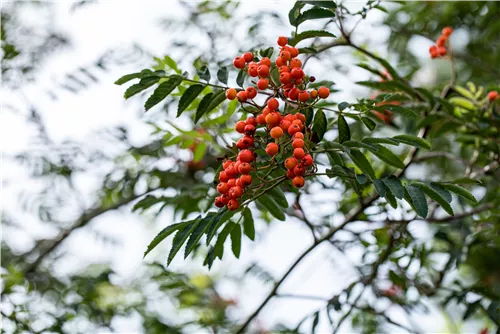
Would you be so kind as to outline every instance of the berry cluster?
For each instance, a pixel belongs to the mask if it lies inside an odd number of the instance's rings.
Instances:
[[[244,135],[236,143],[236,147],[240,150],[235,160],[226,159],[223,163],[223,169],[219,175],[219,183],[216,188],[221,195],[214,200],[217,207],[227,206],[229,210],[236,210],[239,206],[239,200],[252,182],[251,172],[255,172],[257,168],[257,155],[254,151],[259,147],[264,149],[268,157],[263,157],[258,159],[268,159],[265,167],[271,168],[277,164],[278,153],[284,160],[283,164],[286,170],[286,177],[292,181],[293,186],[300,188],[305,184],[304,176],[309,169],[313,168],[314,163],[312,157],[309,153],[311,131],[306,125],[306,116],[299,110],[304,109],[317,102],[321,98],[327,98],[331,92],[326,86],[318,89],[306,90],[308,83],[316,81],[314,77],[306,77],[302,67],[302,62],[297,57],[300,51],[296,48],[288,45],[288,38],[281,36],[277,42],[280,47],[280,54],[273,63],[269,57],[262,57],[258,62],[254,61],[255,55],[251,52],[247,52],[241,56],[234,58],[233,64],[236,68],[247,72],[250,77],[259,78],[256,82],[252,81],[257,87],[250,86],[243,90],[238,91],[234,88],[227,89],[226,94],[227,99],[232,100],[237,99],[244,108],[247,104],[255,109],[254,117],[249,117],[244,121],[237,122],[234,130]],[[255,100],[259,90],[266,98],[264,103],[260,106]],[[272,80],[270,73],[276,69],[279,74],[279,79]],[[283,111],[279,111],[280,105],[279,98],[285,102]],[[265,131],[257,137],[256,132],[260,126]],[[255,175],[264,182],[266,181]]]
[[[433,45],[429,48],[429,52],[432,59],[445,56],[447,53],[446,44],[449,38],[453,31],[452,27],[447,27],[443,28],[441,36],[437,39],[436,44],[437,45]]]

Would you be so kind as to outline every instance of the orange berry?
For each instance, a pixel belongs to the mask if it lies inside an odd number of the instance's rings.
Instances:
[[[448,37],[452,34],[453,30],[453,28],[449,26],[448,26],[444,28],[443,27],[442,34]]]
[[[289,157],[291,158],[287,158],[284,162],[284,166],[288,169],[292,169],[298,164],[298,160],[294,157]]]
[[[269,156],[273,156],[277,154],[279,150],[279,146],[275,143],[269,143],[266,148],[266,152]]]
[[[264,114],[260,114],[255,118],[257,119],[257,123],[261,125],[267,124],[266,123],[266,118],[265,120],[266,116]]]
[[[445,46],[447,40],[447,36],[443,35],[441,36],[437,39],[436,44],[438,47],[442,47]]]
[[[293,154],[295,158],[300,160],[301,159],[305,156],[305,152],[303,148],[295,148],[293,152]]]
[[[259,64],[262,65],[267,65],[265,66],[271,67],[271,62],[270,58],[266,57],[264,57],[260,60]]]
[[[285,65],[281,66],[279,68],[279,73],[286,72],[290,72],[290,67]]]
[[[297,139],[294,139],[292,143],[292,147],[295,149],[296,148],[302,148],[304,147],[304,143],[303,139],[299,138],[295,138]]]
[[[246,91],[241,91],[237,93],[237,98],[239,102],[244,102],[246,101],[248,97]]]
[[[306,122],[306,118],[304,114],[300,113],[296,113],[295,115],[297,119],[304,123]]]
[[[247,97],[247,98],[252,99],[256,97],[257,95],[257,91],[254,87],[250,86],[251,87],[247,87],[245,91],[246,91]]]
[[[248,124],[255,126],[257,126],[257,121],[255,117],[251,116],[250,116],[246,119],[245,123]]]
[[[304,73],[302,69],[298,67],[293,67],[295,68],[292,68],[290,73],[291,73],[292,78],[297,80],[300,79],[304,76]]]
[[[245,162],[244,162],[240,164],[238,168],[239,173],[244,174],[249,174],[251,172],[252,168],[250,164]]]
[[[267,77],[269,74],[269,67],[265,65],[260,65],[257,70],[259,76],[262,77]]]
[[[291,55],[290,52],[284,50],[280,52],[280,56],[282,59],[282,60],[286,62],[290,60],[291,59]]]
[[[240,186],[244,188],[251,184],[252,180],[252,176],[248,174],[245,174],[241,176],[240,177],[238,180],[240,184]]]
[[[283,118],[285,119],[291,122],[292,122],[298,118],[293,114],[288,114]]]
[[[279,79],[281,83],[286,85],[286,84],[290,83],[291,79],[291,76],[289,72],[281,72],[280,75]]]
[[[290,136],[292,136],[297,133],[302,131],[301,130],[301,129],[299,125],[295,124],[291,124],[289,128],[288,127],[288,132]]]
[[[498,99],[498,95],[499,96],[498,92],[494,91],[490,91],[487,96],[489,101],[491,102],[496,101],[494,100]]]
[[[287,131],[289,127],[292,123],[288,120],[286,119],[282,119],[279,125],[280,127],[283,131]]]
[[[304,134],[302,132],[298,132],[294,134],[293,137],[295,139],[304,139]]]
[[[279,103],[277,99],[275,98],[271,98],[267,103],[267,107],[272,110],[277,110],[279,107]]]
[[[290,60],[290,68],[294,68],[297,67],[301,68],[302,67],[302,63],[300,59],[296,58]]]
[[[224,194],[228,192],[229,190],[229,185],[226,183],[219,183],[217,186],[217,190],[220,194]]]
[[[245,59],[242,57],[235,57],[233,61],[233,66],[234,64],[235,68],[242,69],[245,67]]]
[[[235,186],[230,188],[229,192],[229,196],[233,199],[236,199],[241,197],[243,193],[243,190],[241,186],[235,185]]]
[[[314,99],[318,96],[318,91],[314,89],[310,91],[310,96],[313,100]]]
[[[275,63],[277,67],[280,67],[286,65],[286,61],[280,57],[277,57]]]
[[[326,87],[323,86],[318,89],[318,94],[320,98],[325,99],[329,96],[330,92],[330,90]]]
[[[304,90],[300,92],[298,97],[299,101],[304,102],[308,101],[310,96],[308,92]]]
[[[255,160],[255,157],[253,152],[249,150],[246,149],[241,151],[240,152],[238,155],[238,159],[242,162],[251,162]]]
[[[274,126],[280,123],[281,115],[277,112],[270,112],[266,117],[266,123],[270,125],[270,126]]]
[[[277,139],[283,136],[283,131],[281,127],[277,126],[276,126],[272,128],[270,132],[270,136],[275,139]]]
[[[288,38],[284,36],[279,36],[281,37],[278,37],[277,43],[278,45],[283,47],[284,46],[288,43]]]
[[[300,188],[304,186],[305,182],[304,178],[301,176],[296,176],[292,181],[292,183],[296,188]]]
[[[239,207],[239,203],[236,199],[232,199],[228,201],[227,206],[230,211],[233,211],[238,209]]]
[[[307,167],[312,165],[313,164],[313,160],[311,155],[309,154],[308,154],[304,156],[302,160],[302,164]]]
[[[230,88],[226,90],[226,98],[230,100],[234,100],[236,97],[237,92],[235,88]]]
[[[301,176],[305,174],[306,170],[305,166],[298,164],[298,165],[294,167],[293,172],[296,176]]]
[[[299,53],[299,50],[295,47],[290,47],[289,49],[290,55],[291,53],[292,58],[297,57]]]
[[[247,124],[243,121],[238,121],[240,122],[237,122],[235,126],[235,130],[239,133],[244,133],[244,129],[246,125]]]
[[[267,89],[269,85],[269,81],[268,80],[264,78],[260,78],[257,83],[257,86],[259,90],[263,90]]]
[[[438,47],[438,52],[440,56],[445,56],[447,53],[447,51],[445,47]]]

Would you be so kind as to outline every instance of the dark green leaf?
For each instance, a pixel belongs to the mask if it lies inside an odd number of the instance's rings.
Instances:
[[[326,131],[327,127],[327,121],[326,116],[322,110],[323,109],[320,109],[316,112],[313,123],[312,130],[318,137],[318,141],[320,141],[323,137]]]
[[[397,201],[395,197],[394,196],[391,191],[386,191],[385,198],[390,205],[395,209],[397,208]]]
[[[206,86],[197,84],[193,85],[186,89],[184,93],[181,97],[178,106],[177,117],[179,117],[189,106],[203,90]]]
[[[339,115],[338,120],[338,127],[339,135],[338,139],[340,143],[350,140],[351,136],[349,126],[347,122],[343,116],[341,115]]]
[[[194,222],[194,220],[192,221],[187,221],[170,225],[171,226],[168,226],[158,233],[148,246],[147,249],[144,254],[144,257],[151,251],[162,241],[171,234],[176,231],[193,222]]]
[[[338,106],[339,111],[341,111],[345,110],[345,109],[350,107],[350,104],[346,102],[341,102]]]
[[[222,67],[218,70],[217,75],[217,77],[219,81],[227,85],[228,79],[228,72],[226,67]]]
[[[333,165],[332,168],[328,169],[325,171],[328,176],[329,177],[331,178],[336,177],[347,178],[351,178],[353,177],[352,172],[350,173],[348,168],[342,167],[338,165]]]
[[[373,183],[377,192],[380,196],[381,197],[385,197],[386,195],[386,189],[383,181],[381,180],[373,180]]]
[[[220,104],[226,99],[224,90],[220,90],[213,93],[208,101],[203,106],[200,110],[200,106],[204,103],[206,96],[202,100],[198,108],[195,119],[195,123],[197,123],[202,116],[210,112]]]
[[[208,82],[209,82],[211,77],[209,69],[207,66],[202,66],[198,71],[197,69],[197,73],[200,78]]]
[[[244,233],[250,240],[254,240],[255,238],[255,228],[251,210],[247,207],[242,211],[243,217],[243,225]]]
[[[199,122],[198,121],[207,111],[208,106],[214,95],[214,93],[207,93],[209,94],[205,95],[198,105],[196,114],[195,119],[195,123]]]
[[[301,1],[296,1],[294,5],[291,10],[290,10],[288,15],[290,24],[293,26],[297,26],[299,24],[297,20],[300,15],[300,10],[304,7],[305,3]]]
[[[312,323],[311,332],[312,334],[316,333],[316,329],[319,323],[319,311],[316,311],[314,314],[313,322]]]
[[[139,73],[134,73],[125,75],[121,77],[114,82],[114,84],[118,85],[122,85],[122,84],[134,79],[139,78],[141,78],[141,72],[137,72]]]
[[[361,119],[361,120],[367,128],[371,131],[373,131],[376,127],[376,123],[372,120],[370,118],[362,116]]]
[[[184,77],[178,76],[171,76],[170,79],[160,84],[155,90],[145,103],[144,107],[146,111],[153,107],[167,97],[176,87],[182,83]]]
[[[354,140],[348,140],[343,143],[344,146],[351,148],[364,148],[372,150],[378,150],[379,146],[362,142]]]
[[[386,144],[390,145],[399,146],[399,142],[393,139],[389,138],[372,138],[366,137],[368,138],[363,138],[362,141],[363,142],[370,144]]]
[[[168,256],[167,265],[169,265],[172,261],[175,256],[190,235],[197,226],[200,221],[199,216],[198,218],[182,228],[177,232],[173,240],[172,247],[170,251]]]
[[[237,224],[236,224],[234,228],[230,231],[231,241],[232,251],[236,258],[239,258],[241,251],[241,238],[242,240],[241,226]]]
[[[260,50],[259,53],[262,57],[266,57],[271,58],[272,54],[273,56],[274,48],[272,47],[268,47],[270,48]]]
[[[430,185],[430,187],[434,190],[449,203],[451,203],[452,199],[450,192],[445,189],[437,183],[432,182]]]
[[[392,138],[402,143],[406,144],[425,149],[430,149],[431,147],[430,143],[426,140],[420,137],[412,135],[404,134],[405,135],[401,135],[395,136]]]
[[[129,87],[127,89],[124,94],[125,99],[127,99],[148,88],[157,83],[160,79],[160,77],[156,76],[150,76],[144,78],[140,80],[140,82]]]
[[[304,113],[306,118],[306,126],[309,126],[313,120],[314,112],[313,108],[307,108]]]
[[[454,214],[453,210],[448,202],[437,192],[433,189],[427,185],[421,182],[415,182],[411,185],[419,188],[432,199],[438,203],[447,213],[453,216]]]
[[[305,31],[300,33],[296,35],[293,39],[289,40],[289,45],[293,46],[297,45],[300,41],[307,39],[319,37],[336,37],[335,35],[330,32],[326,31],[316,30],[308,30],[310,31]]]
[[[361,174],[356,174],[356,179],[358,183],[362,185],[366,183],[368,179],[366,176],[367,175]]]
[[[191,234],[185,248],[184,258],[187,258],[194,249],[200,240],[203,235],[208,230],[211,221],[216,214],[216,212],[209,212],[204,218],[200,219],[196,227]]]
[[[305,0],[301,1],[298,2],[301,2],[313,5],[313,6],[326,8],[333,9],[337,8],[337,6],[335,2],[330,0],[320,0],[322,1],[314,0]]]
[[[348,153],[350,157],[353,162],[363,173],[368,175],[371,179],[375,179],[375,173],[371,165],[363,153],[357,150],[353,149]]]
[[[267,195],[268,195],[273,198],[274,201],[280,206],[284,208],[288,208],[288,202],[283,192],[279,186],[278,186],[268,190]]]
[[[343,160],[341,155],[337,152],[330,151],[326,153],[328,154],[327,155],[331,165],[334,166],[334,165],[345,166],[345,164]]]
[[[238,75],[236,81],[236,82],[238,86],[243,87],[245,79],[247,75],[247,72],[242,70],[238,73]]]
[[[231,222],[229,222],[222,230],[218,236],[217,240],[214,246],[214,250],[216,258],[217,257],[219,257],[219,259],[222,259],[223,255],[224,247],[224,243],[228,236],[232,230],[236,225],[235,223]]]
[[[376,75],[385,80],[387,80],[386,76],[382,74],[379,70],[375,69],[364,63],[360,63],[355,65],[366,70]]]
[[[404,198],[404,189],[402,184],[398,177],[391,175],[391,176],[383,178],[382,180],[387,187],[394,196],[400,199]]]
[[[301,13],[298,17],[295,25],[293,26],[297,26],[302,23],[308,20],[320,19],[327,18],[331,18],[335,17],[335,13],[332,11],[327,9],[314,7]]]
[[[390,150],[383,146],[379,146],[377,150],[370,149],[370,152],[376,156],[381,160],[391,165],[392,166],[399,168],[404,168],[405,166],[404,164],[397,155],[396,155]]]
[[[451,181],[451,183],[456,184],[475,184],[482,185],[482,184],[479,180],[471,179],[473,178],[464,177],[462,178],[461,178]]]
[[[428,211],[428,207],[426,199],[424,194],[422,190],[415,186],[409,185],[405,185],[405,198],[409,204],[413,207],[417,214],[423,218],[427,217]]]
[[[215,235],[218,229],[223,223],[227,221],[234,215],[235,211],[230,211],[225,208],[221,208],[213,218],[210,223],[210,224],[209,228],[207,232],[206,244],[209,245],[212,239]]]
[[[447,190],[452,192],[462,197],[472,203],[476,204],[477,202],[476,198],[466,189],[462,187],[455,184],[447,183],[438,183],[439,185]]]
[[[469,304],[465,312],[464,311],[463,319],[464,321],[467,319],[477,311],[481,305],[480,302],[480,300],[476,301],[476,302]]]
[[[279,220],[284,221],[286,220],[286,217],[284,213],[282,208],[278,206],[278,205],[270,196],[266,195],[263,195],[257,199],[257,202],[267,209],[269,213]]]

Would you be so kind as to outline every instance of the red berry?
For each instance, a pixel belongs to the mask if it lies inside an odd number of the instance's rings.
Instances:
[[[290,99],[295,101],[296,99],[297,101],[300,93],[300,90],[297,88],[292,88],[289,93],[289,97]]]
[[[288,131],[289,126],[292,124],[289,120],[285,119],[282,119],[279,125],[281,129],[285,132]]]
[[[445,47],[438,47],[438,54],[441,56],[445,56],[447,53],[447,51]]]
[[[224,194],[220,196],[221,200],[224,205],[227,205],[230,199],[229,195],[228,194]]]
[[[242,187],[235,185],[234,187],[230,188],[229,192],[229,196],[234,199],[240,198],[242,196],[243,192],[243,191]]]
[[[232,178],[234,178],[238,176],[238,170],[234,168],[234,163],[233,165],[229,167],[224,170],[226,174],[230,179],[230,180],[228,180],[229,183],[231,179]]]
[[[228,201],[227,206],[230,211],[232,211],[237,210],[239,206],[239,202],[235,199],[232,199]]]
[[[264,114],[260,114],[256,117],[258,124],[262,125],[266,124],[266,119]]]
[[[298,67],[294,67],[293,69],[292,67],[290,74],[291,72],[291,77],[294,79],[301,79],[304,75],[304,73],[302,69]]]
[[[290,60],[291,59],[291,55],[290,52],[284,50],[280,52],[280,56],[282,59],[282,60],[286,62]]]
[[[294,134],[293,137],[295,139],[304,139],[304,134],[302,132],[298,132]]]
[[[277,67],[280,67],[286,65],[286,61],[280,57],[277,57],[275,63]]]
[[[277,110],[279,107],[279,103],[277,99],[275,98],[271,98],[267,103],[267,107],[272,110]]]
[[[247,145],[243,139],[244,138],[240,138],[236,143],[236,147],[240,150],[247,149],[248,147]]]
[[[279,150],[279,146],[275,143],[269,143],[266,148],[266,152],[269,156],[273,156],[277,154]]]
[[[316,81],[316,78],[314,76],[310,76],[309,78],[309,82],[311,82],[311,83]]]
[[[221,171],[219,174],[219,182],[226,182],[230,179],[229,178],[224,171]]]
[[[305,102],[309,100],[309,96],[310,97],[308,92],[304,90],[299,93],[298,100],[301,102]]]
[[[220,194],[224,194],[228,192],[229,190],[229,185],[226,183],[219,183],[217,186],[217,190]]]
[[[223,163],[223,169],[225,169],[232,165],[234,162],[230,160],[225,160]]]
[[[253,152],[249,150],[246,149],[241,151],[240,152],[238,155],[238,159],[242,162],[251,162],[255,160],[255,157]]]
[[[260,65],[257,70],[259,76],[262,77],[267,77],[269,74],[269,67],[265,65]]]
[[[295,148],[293,152],[293,154],[295,158],[300,160],[301,159],[305,156],[305,152],[303,148]]]
[[[290,72],[290,70],[289,66],[283,65],[284,66],[280,66],[279,69],[279,73],[286,72]]]
[[[309,154],[305,155],[302,159],[302,163],[307,167],[312,165],[313,164],[313,160],[311,155]]]
[[[292,57],[293,58],[297,57],[299,53],[299,50],[295,47],[291,47],[290,46],[289,51]]]
[[[277,43],[278,45],[283,47],[284,46],[288,43],[288,38],[284,36],[279,36],[281,37],[278,37]]]
[[[294,139],[292,143],[292,147],[295,148],[302,148],[304,147],[304,143],[303,139],[297,138],[298,139]]]
[[[448,26],[444,28],[443,27],[442,34],[448,37],[452,34],[453,30],[453,28],[449,26]]]
[[[245,162],[242,162],[238,168],[239,173],[244,174],[248,174],[250,173],[252,168],[250,164]]]
[[[244,137],[239,140],[241,140],[245,143],[246,147],[247,148],[253,146],[254,142],[254,138],[252,136],[246,135]]]
[[[234,178],[230,178],[232,179],[228,180],[227,185],[228,183],[229,188],[234,187],[236,184],[236,179]]]
[[[286,177],[289,179],[293,179],[295,176],[294,172],[292,171],[294,170],[288,169],[286,173]]]
[[[297,188],[300,188],[304,186],[305,182],[304,178],[301,176],[297,176],[292,180],[292,184]]]
[[[259,90],[263,90],[267,89],[269,85],[269,81],[268,80],[264,78],[260,78],[257,83],[257,86]]]
[[[257,91],[254,87],[250,86],[251,87],[247,87],[245,91],[246,91],[247,97],[247,98],[252,99],[256,97],[257,95]]]
[[[239,69],[243,69],[245,66],[245,59],[242,57],[235,57],[233,61],[233,65],[237,68]]]
[[[273,127],[270,132],[270,136],[275,139],[277,139],[283,136],[283,131],[281,127],[277,126],[275,127]]]
[[[300,59],[296,58],[291,60],[290,61],[290,68],[294,68],[296,67],[301,68],[302,66],[302,61],[301,63]]]
[[[271,61],[268,57],[264,57],[260,60],[259,64],[261,65],[265,65],[269,67],[271,67]]]
[[[288,132],[290,136],[292,136],[297,133],[301,131],[301,129],[299,125],[297,124],[291,124],[289,128],[288,127]]]
[[[436,44],[439,47],[444,47],[446,43],[447,39],[447,36],[443,35],[441,36],[437,39]]]
[[[247,124],[243,121],[238,121],[235,126],[235,130],[239,133],[244,133],[244,129],[246,125]]]
[[[245,174],[239,177],[241,178],[237,179],[239,180],[242,188],[246,187],[250,185],[252,181],[252,176],[248,174]]]
[[[247,135],[251,136],[255,134],[256,128],[254,125],[248,124],[247,124],[244,129],[244,133]]]
[[[246,92],[245,91],[241,91],[237,93],[237,98],[239,102],[244,102],[246,101],[248,97]]]
[[[291,76],[289,72],[281,72],[280,75],[279,79],[282,84],[287,84],[291,82]]]
[[[223,204],[222,199],[219,195],[219,197],[216,197],[214,203],[215,206],[221,208],[224,206],[224,202]]]
[[[255,117],[251,116],[250,116],[246,119],[245,123],[248,124],[252,125],[257,126],[257,121]]]
[[[291,158],[287,158],[284,162],[284,166],[288,169],[293,169],[298,163],[297,159],[294,157],[289,157]]]
[[[244,59],[246,63],[250,63],[254,58],[254,54],[251,52],[246,52],[243,56]]]
[[[323,86],[318,89],[318,94],[320,98],[325,99],[330,95],[330,90],[326,87]]]
[[[498,92],[494,91],[490,91],[487,96],[489,101],[491,102],[496,101],[494,100],[498,99],[498,95],[499,96]]]
[[[251,67],[249,66],[248,70],[248,74],[252,77],[257,77],[258,75],[258,67]]]
[[[236,97],[237,92],[236,89],[232,88],[230,88],[226,90],[226,98],[230,100],[234,100]]]
[[[301,176],[305,174],[306,170],[305,166],[298,164],[298,165],[294,167],[293,172],[296,176]]]

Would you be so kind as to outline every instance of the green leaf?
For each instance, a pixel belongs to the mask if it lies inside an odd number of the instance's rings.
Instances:
[[[318,326],[319,322],[319,315],[320,315],[319,311],[316,311],[314,314],[313,322],[312,323],[311,332],[312,334],[316,333],[316,327]]]
[[[382,74],[379,70],[375,69],[364,63],[360,63],[355,65],[366,70],[376,75],[385,80],[387,80],[386,76]]]
[[[482,185],[482,183],[478,180],[476,180],[471,178],[465,177],[464,177],[451,181],[451,183],[456,184],[475,184]]]
[[[241,241],[242,237],[241,226],[236,224],[234,228],[232,229],[230,233],[231,239],[231,245],[233,253],[237,259],[238,258],[239,258],[241,251]]]
[[[137,72],[139,73],[133,73],[125,75],[121,77],[114,82],[114,84],[118,85],[122,85],[122,84],[134,79],[143,77],[141,72]]]
[[[378,146],[371,144],[369,144],[362,142],[354,140],[348,140],[343,143],[344,146],[351,148],[364,148],[377,151],[379,146]]]
[[[305,31],[295,35],[293,39],[289,40],[289,45],[294,46],[298,44],[300,42],[306,39],[314,38],[319,37],[336,37],[335,35],[330,32],[321,30],[308,30],[310,31]]]
[[[175,256],[182,246],[186,241],[190,235],[197,226],[200,221],[199,216],[197,219],[191,222],[187,225],[185,226],[177,232],[173,240],[172,247],[170,251],[168,256],[167,265],[169,265],[172,261]]]
[[[255,228],[251,210],[247,207],[243,210],[242,214],[243,216],[243,225],[244,233],[249,239],[253,241],[255,238]]]
[[[167,97],[176,87],[182,83],[184,77],[178,76],[171,76],[170,79],[160,84],[159,85],[145,103],[144,107],[146,111],[153,107]]]
[[[386,144],[390,145],[399,146],[399,142],[393,139],[389,138],[375,138],[365,137],[367,138],[363,138],[362,141],[363,142],[370,144]]]
[[[349,169],[338,165],[333,165],[332,168],[328,169],[325,171],[329,178],[337,177],[346,178],[351,178],[354,176],[350,174],[353,172],[349,173]]]
[[[390,191],[386,191],[385,198],[390,205],[395,209],[397,208],[397,201],[392,192]]]
[[[376,127],[376,123],[371,119],[367,117],[362,116],[361,119],[361,120],[366,127],[371,131],[373,131]]]
[[[364,81],[356,82],[357,84],[368,87],[383,91],[398,92],[404,91],[414,97],[418,97],[415,91],[409,86],[399,81],[393,81]],[[384,105],[383,107],[390,106],[388,105]],[[392,73],[390,74],[395,77]]]
[[[342,102],[338,104],[338,108],[340,112],[341,111],[345,110],[345,109],[350,107],[350,104],[346,102]]]
[[[304,7],[305,3],[301,1],[296,1],[294,5],[291,10],[290,10],[288,15],[290,24],[293,26],[297,26],[299,24],[297,20],[300,15],[300,10]]]
[[[337,152],[329,151],[328,150],[327,155],[331,165],[334,166],[336,165],[341,166],[345,166],[345,164],[343,160],[341,155]]]
[[[383,178],[382,180],[387,187],[394,196],[400,199],[404,198],[404,189],[402,184],[398,177],[391,175],[391,176]]]
[[[335,17],[335,13],[333,11],[326,9],[314,7],[301,13],[298,17],[295,25],[293,26],[297,26],[302,23],[308,20],[331,18]]]
[[[379,146],[377,150],[369,149],[371,153],[378,157],[381,160],[387,163],[392,166],[399,168],[404,168],[405,166],[404,164],[397,155],[396,155],[390,150],[383,146]]]
[[[355,175],[356,179],[357,182],[362,185],[366,183],[368,179],[366,175],[362,174],[357,174]]]
[[[235,223],[231,222],[229,222],[222,230],[218,236],[217,240],[214,246],[214,255],[220,259],[222,259],[223,256],[224,246],[225,241],[232,230],[236,225]]]
[[[197,73],[200,78],[208,82],[209,82],[211,77],[209,69],[207,66],[202,66],[198,71],[197,69]]]
[[[449,99],[449,102],[454,105],[471,111],[476,111],[477,108],[475,106],[473,102],[465,98],[461,97],[453,97]]]
[[[187,88],[183,95],[181,97],[178,104],[177,117],[179,117],[189,106],[197,97],[203,90],[206,87],[203,85],[197,84],[191,86]]]
[[[194,249],[200,240],[203,235],[207,230],[209,226],[211,221],[216,214],[216,212],[209,212],[204,218],[200,219],[196,226],[192,232],[186,245],[184,256],[186,259]]]
[[[314,112],[313,108],[307,108],[304,113],[306,118],[306,126],[309,126],[313,120]]]
[[[209,245],[211,241],[215,235],[218,229],[223,223],[227,221],[234,215],[235,211],[230,211],[225,208],[221,208],[213,218],[210,223],[210,224],[209,228],[207,232],[206,245]]]
[[[470,304],[469,304],[465,312],[464,311],[463,319],[464,321],[472,315],[479,309],[481,305],[481,301],[479,300],[475,302]]]
[[[327,119],[322,109],[318,109],[316,113],[314,119],[312,129],[313,132],[316,133],[320,141],[323,137],[326,131],[327,127]]]
[[[442,206],[442,208],[449,214],[453,216],[454,214],[453,210],[448,202],[437,192],[433,189],[427,185],[421,182],[415,182],[411,185],[419,188],[432,199]]]
[[[429,150],[431,148],[431,144],[426,140],[420,137],[412,135],[407,134],[403,134],[405,135],[401,135],[395,136],[392,138],[402,143]]]
[[[432,182],[430,185],[431,188],[435,191],[449,203],[453,202],[452,201],[452,197],[451,193],[438,184],[439,183]]]
[[[207,111],[208,106],[214,95],[214,93],[207,93],[209,94],[205,95],[198,105],[196,114],[195,119],[195,123],[199,122],[198,121]]]
[[[241,87],[243,87],[245,79],[247,75],[247,72],[242,70],[238,73],[236,80],[237,85]]]
[[[193,162],[199,162],[204,157],[207,147],[207,145],[205,141],[200,141],[202,142],[197,143],[195,149],[193,153]]]
[[[466,189],[462,187],[455,184],[447,183],[438,183],[439,185],[447,190],[452,192],[462,197],[472,203],[476,204],[477,202],[476,198]]]
[[[269,213],[279,220],[284,221],[286,220],[286,217],[284,213],[283,214],[283,209],[278,206],[277,204],[270,196],[266,195],[263,195],[257,199],[257,202],[267,209]]]
[[[298,2],[301,2],[313,5],[313,6],[326,8],[333,9],[337,8],[337,6],[335,2],[330,0],[324,0],[320,1],[316,0],[305,0],[301,1]]]
[[[156,76],[150,76],[144,78],[140,80],[140,82],[131,86],[127,88],[124,94],[124,98],[127,99],[150,87],[155,84],[160,80],[160,77]]]
[[[411,118],[418,118],[419,116],[416,112],[408,108],[402,107],[397,105],[385,104],[387,105],[371,107],[373,108],[372,109],[380,112],[389,111],[398,114],[400,114],[406,117]]]
[[[405,185],[405,198],[409,204],[413,207],[417,214],[423,218],[427,216],[428,212],[428,208],[426,199],[424,194],[422,190],[415,186],[409,185]]]
[[[226,67],[222,67],[218,70],[217,75],[217,77],[219,81],[227,85],[228,79],[228,72]]]
[[[463,87],[456,85],[452,88],[460,94],[468,99],[473,100],[475,99],[475,97],[473,93],[467,89]]]
[[[259,52],[259,53],[261,56],[262,57],[266,57],[271,58],[274,52],[274,48],[272,47],[270,47],[266,49],[261,49]]]
[[[385,197],[386,195],[386,189],[383,181],[381,180],[373,180],[373,183],[377,192],[380,196],[381,197]]]
[[[341,115],[339,115],[338,120],[338,127],[339,135],[338,139],[340,143],[350,140],[351,136],[349,126],[347,122],[343,116]]]
[[[371,165],[363,153],[357,150],[353,149],[348,154],[353,162],[363,173],[368,175],[371,179],[375,179],[375,173]]]
[[[319,52],[315,49],[311,47],[306,47],[302,48],[298,48],[300,54],[315,54]]]
[[[177,65],[177,64],[170,56],[166,55],[165,57],[164,55],[163,63],[167,66],[172,69],[177,73],[180,74],[181,72]]]
[[[187,221],[170,225],[166,227],[155,236],[155,237],[150,243],[147,247],[147,249],[144,254],[144,257],[150,252],[162,241],[174,232],[195,221],[196,220],[191,220],[193,221]]]
[[[289,205],[287,200],[283,192],[279,186],[277,186],[267,191],[267,195],[268,195],[273,198],[274,201],[280,206],[284,208],[288,208]]]

